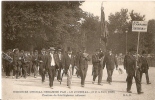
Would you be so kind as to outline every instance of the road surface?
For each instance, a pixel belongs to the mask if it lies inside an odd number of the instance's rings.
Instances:
[[[143,73],[142,84],[142,89],[144,93],[144,94],[139,95],[137,94],[136,85],[133,79],[132,92],[133,93],[127,93],[126,90],[126,85],[127,85],[125,81],[126,80],[126,76],[125,69],[123,74],[119,74],[117,70],[114,70],[113,77],[113,81],[111,85],[110,85],[106,82],[107,74],[106,69],[104,69],[103,74],[103,86],[98,85],[97,82],[99,80],[96,80],[95,84],[92,84],[92,78],[93,78],[91,74],[92,69],[92,65],[89,65],[89,67],[86,78],[85,87],[81,87],[80,82],[80,78],[77,78],[75,74],[74,76],[73,74],[72,85],[71,89],[67,88],[66,84],[67,78],[68,77],[64,77],[61,86],[55,77],[54,85],[54,89],[49,88],[49,83],[48,78],[45,79],[45,83],[42,84],[40,75],[36,78],[33,78],[33,76],[30,76],[26,79],[22,78],[18,79],[12,79],[12,77],[6,78],[3,72],[2,81],[2,100],[9,100],[13,99],[16,100],[20,99],[29,100],[35,100],[33,99],[40,100],[44,100],[51,99],[49,100],[60,99],[65,99],[70,100],[72,99],[77,100],[81,99],[82,100],[90,99],[101,100],[155,100],[155,67],[150,67],[149,72],[149,74],[150,80],[152,84],[148,85],[147,86],[145,76]],[[119,67],[123,69],[123,66],[119,66]]]

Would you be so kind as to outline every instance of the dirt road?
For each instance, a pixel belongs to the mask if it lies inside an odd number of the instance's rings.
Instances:
[[[45,83],[42,84],[40,75],[36,78],[33,78],[33,76],[30,76],[26,79],[22,78],[18,79],[6,78],[3,74],[2,81],[2,100],[9,100],[13,99],[16,100],[21,99],[28,100],[32,100],[37,99],[35,100],[60,99],[71,99],[80,100],[78,99],[84,100],[88,99],[103,100],[155,100],[155,68],[153,67],[150,68],[149,71],[150,80],[152,84],[148,85],[146,83],[145,75],[143,75],[142,84],[142,89],[144,93],[145,94],[138,95],[136,89],[136,85],[133,79],[132,92],[134,92],[130,94],[126,92],[126,84],[125,79],[126,81],[126,75],[125,70],[123,74],[119,74],[117,70],[114,70],[113,77],[113,82],[110,86],[106,81],[107,75],[106,69],[104,69],[103,74],[103,86],[98,85],[97,82],[99,80],[96,80],[95,84],[92,84],[92,77],[91,75],[92,65],[90,65],[88,71],[86,79],[85,87],[81,87],[80,84],[80,79],[78,78],[74,75],[72,81],[72,87],[71,89],[67,88],[66,83],[66,77],[63,78],[63,81],[61,85],[59,83],[55,77],[54,85],[54,89],[49,88],[49,83],[47,77]],[[123,69],[123,68],[124,67],[120,66],[119,67]]]

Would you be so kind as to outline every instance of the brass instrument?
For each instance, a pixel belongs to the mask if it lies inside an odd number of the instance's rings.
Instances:
[[[13,62],[13,58],[11,57],[7,54],[3,52],[2,53],[2,58],[10,62],[11,64]]]

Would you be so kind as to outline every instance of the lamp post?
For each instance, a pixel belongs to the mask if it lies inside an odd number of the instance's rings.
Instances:
[[[127,41],[127,36],[128,30],[127,28],[125,32],[126,34],[126,55],[127,53],[127,46],[128,42]]]

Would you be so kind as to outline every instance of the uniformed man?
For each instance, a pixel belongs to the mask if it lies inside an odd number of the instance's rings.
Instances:
[[[63,68],[62,63],[64,58],[63,57],[62,51],[59,47],[57,56],[58,60],[58,64],[59,62],[58,67],[58,74],[57,78],[61,85],[62,77],[62,72]]]
[[[4,69],[5,67],[6,79],[9,75],[10,77],[11,65],[12,63],[9,61],[5,59],[4,58],[4,63],[6,63],[2,66],[5,66]],[[11,49],[10,49],[8,50],[7,50],[6,54],[11,57]]]
[[[103,62],[103,70],[106,64],[106,66],[108,77],[107,76],[107,81],[111,86],[113,72],[116,65],[116,71],[118,67],[116,56],[115,58],[115,56],[112,52],[112,49],[110,49],[108,53],[109,54],[106,54],[104,59]]]
[[[20,69],[20,60],[21,60],[19,55],[19,51],[17,47],[14,51],[13,58],[13,77],[12,77],[13,79],[16,74],[16,79],[20,78],[19,77]]]
[[[41,53],[38,58],[39,64],[39,71],[42,79],[42,83],[46,82],[45,81],[45,77],[47,64],[47,57],[45,49],[43,48],[41,51]]]
[[[140,76],[140,81],[142,81],[142,76],[144,72],[146,76],[146,78],[147,84],[151,84],[150,80],[149,82],[149,77],[148,73],[149,65],[145,54],[147,53],[144,51],[143,50],[142,55],[139,59],[139,65],[141,69]]]
[[[92,59],[93,69],[94,74],[93,75],[93,82],[91,83],[95,84],[94,83],[96,79],[96,78],[99,74],[98,71],[99,73],[100,62],[101,60],[99,58],[99,50],[97,48],[94,55],[92,55]],[[97,83],[100,84],[102,83]],[[103,70],[103,69],[102,68],[102,70]]]
[[[32,57],[32,65],[34,73],[34,78],[37,78],[37,72],[38,60],[38,51],[36,49]]]
[[[28,54],[27,50],[26,52],[25,50],[24,55],[22,61],[22,74],[25,79],[27,78],[27,69],[29,66],[29,61],[30,63],[29,59],[30,61]]]
[[[127,91],[128,93],[132,93],[131,90],[133,76],[135,79],[137,89],[137,93],[140,94],[144,93],[141,91],[140,75],[140,69],[137,65],[136,67],[136,57],[134,57],[134,51],[135,50],[131,49],[130,48],[129,53],[124,59],[124,69],[126,69],[127,77]]]
[[[86,49],[87,48],[83,47],[82,52],[80,55],[79,68],[80,66],[79,70],[80,68],[81,80],[81,87],[84,87],[85,85],[85,79],[87,74],[88,66],[88,61],[90,61],[90,57],[88,53],[86,53]]]

